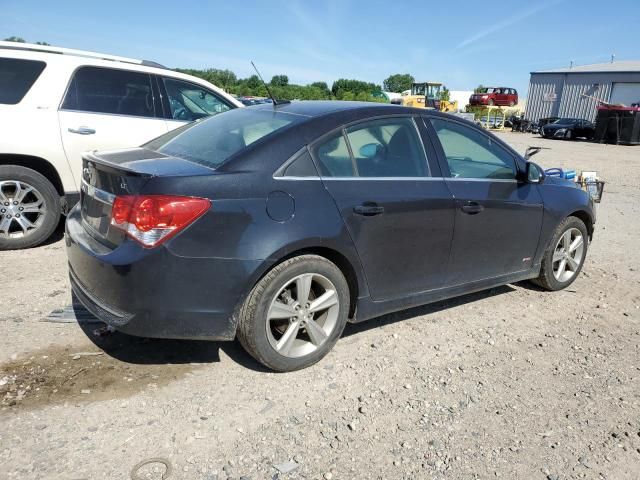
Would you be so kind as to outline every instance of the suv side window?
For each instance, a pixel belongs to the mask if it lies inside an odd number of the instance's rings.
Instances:
[[[517,171],[515,160],[509,152],[494,142],[491,137],[473,128],[454,122],[433,118],[431,121],[444,152],[452,177],[457,178],[492,179],[515,179]]]
[[[8,58],[0,58],[0,104],[5,104],[14,105],[19,103],[27,93],[40,75],[46,66],[45,62],[38,61]]]
[[[150,74],[145,73],[114,69],[88,66],[79,68],[75,73],[61,107],[63,109],[97,113],[125,115],[143,117],[156,117]]]
[[[163,77],[163,81],[167,92],[171,117],[176,120],[191,121],[204,117],[224,112],[230,110],[230,106],[222,101],[218,96],[202,87],[192,83],[171,78]]]

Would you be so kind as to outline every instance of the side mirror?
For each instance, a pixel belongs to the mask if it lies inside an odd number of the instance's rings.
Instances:
[[[526,179],[527,183],[540,184],[544,182],[545,176],[544,170],[536,164],[532,162],[526,162]]]
[[[371,159],[376,157],[382,147],[376,143],[369,143],[371,144],[366,144],[362,146],[359,150],[359,156],[363,158]]]

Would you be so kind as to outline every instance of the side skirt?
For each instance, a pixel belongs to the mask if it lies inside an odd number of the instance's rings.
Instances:
[[[488,289],[537,277],[540,271],[540,265],[537,265],[528,270],[513,273],[481,280],[451,287],[446,287],[422,292],[405,297],[381,301],[374,301],[369,297],[359,298],[356,313],[350,323],[357,323],[390,313],[427,304],[455,297]]]

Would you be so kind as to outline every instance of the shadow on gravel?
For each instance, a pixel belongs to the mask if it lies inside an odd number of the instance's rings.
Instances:
[[[429,304],[389,314],[359,323],[351,323],[347,324],[342,337],[346,337],[404,320],[412,318],[436,313],[451,308],[463,305],[491,297],[516,291],[514,288],[508,285],[504,285],[495,288]]]
[[[98,336],[93,333],[101,324],[79,323],[80,327],[91,341],[108,355],[120,361],[137,365],[167,365],[216,363],[220,361],[219,352],[222,351],[234,361],[248,369],[264,372],[270,372],[245,352],[238,341],[218,342],[214,341],[176,340],[142,338],[114,332],[104,336]],[[400,311],[355,324],[347,324],[342,337],[346,337],[386,325],[419,316],[432,314],[443,310],[514,291],[513,287],[506,285],[500,287],[422,306]]]
[[[118,332],[112,332],[103,336],[93,334],[102,324],[79,323],[80,328],[94,344],[112,358],[129,364],[140,365],[168,365],[201,364],[216,363],[220,361],[220,351],[222,351],[237,363],[249,369],[259,371],[269,371],[244,351],[237,341],[218,342],[214,341],[184,340],[155,339],[131,336]]]

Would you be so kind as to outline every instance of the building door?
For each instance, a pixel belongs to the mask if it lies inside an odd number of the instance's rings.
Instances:
[[[640,103],[640,83],[628,83],[613,83],[613,85],[609,103],[614,104],[622,104],[629,106],[633,103]]]

